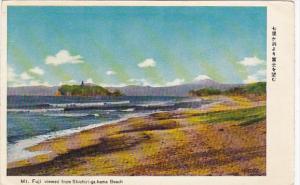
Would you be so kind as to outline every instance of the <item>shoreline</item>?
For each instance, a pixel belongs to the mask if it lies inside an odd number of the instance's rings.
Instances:
[[[265,101],[255,101],[239,97],[216,96],[206,98],[214,101],[213,103],[207,104],[203,107],[198,109],[190,109],[153,113],[149,115],[127,118],[127,119],[85,130],[65,136],[49,139],[33,146],[26,148],[31,152],[43,151],[47,150],[51,152],[46,154],[38,155],[29,159],[13,162],[8,164],[8,175],[132,175],[148,175],[144,170],[149,171],[150,175],[206,175],[204,174],[222,175],[232,173],[242,175],[265,175],[265,116],[257,120],[257,116],[265,115]],[[217,158],[230,158],[240,151],[242,155],[249,155],[262,163],[256,166],[254,171],[237,169],[237,167],[230,167],[228,171],[219,172],[212,169],[208,170],[202,165],[210,155],[206,154],[216,150],[220,152],[210,154],[213,156],[218,154]],[[175,164],[167,159],[160,158],[166,154],[173,156],[174,160],[181,160],[186,162],[187,167],[173,167]],[[251,119],[239,117],[238,113],[233,112],[249,112]],[[259,156],[251,156],[253,151],[248,154],[249,150],[258,150]],[[256,133],[251,140],[243,137],[250,136],[249,130]],[[227,141],[222,137],[231,138],[237,146]],[[195,166],[191,159],[203,161]],[[232,118],[233,121],[228,120],[227,115],[233,116],[232,114],[238,118]],[[193,156],[200,152],[204,154],[195,159]],[[170,165],[167,169],[156,169],[161,166]],[[245,168],[250,165],[248,163],[254,164],[258,161],[250,162],[248,161]],[[159,163],[154,166],[150,165],[151,161]],[[213,138],[219,138],[218,142],[211,140]],[[143,166],[142,163],[149,163],[150,166]],[[209,161],[206,167],[212,167]],[[216,124],[214,120],[222,120]],[[231,172],[232,168],[239,172]]]
[[[81,127],[72,128],[63,130],[60,130],[42,135],[38,135],[33,137],[20,140],[16,141],[15,143],[9,144],[8,145],[8,151],[11,150],[15,150],[19,158],[15,160],[16,157],[12,157],[15,159],[11,159],[8,158],[8,163],[12,163],[17,162],[21,160],[24,160],[29,159],[38,155],[50,153],[52,151],[40,151],[42,152],[30,151],[26,150],[26,149],[39,144],[48,140],[50,140],[62,137],[67,137],[77,133],[79,133],[83,131],[90,130],[101,127],[102,126],[110,124],[117,124],[120,122],[125,121],[131,118],[139,117],[143,117],[151,114],[153,113],[146,113],[142,114],[135,114],[129,115],[119,119],[100,123],[93,124]],[[21,157],[19,153],[27,153],[26,156]],[[9,145],[13,145],[10,148]]]
[[[116,120],[107,121],[105,122],[87,125],[87,126],[71,128],[63,130],[60,130],[41,135],[19,140],[13,143],[8,144],[8,153],[10,154],[8,158],[7,159],[8,163],[15,163],[22,160],[26,160],[39,155],[50,153],[52,151],[30,151],[26,150],[26,149],[39,144],[40,143],[57,138],[63,137],[67,137],[80,132],[93,129],[96,128],[106,125],[111,124],[117,124],[121,122],[125,121],[131,118],[148,116],[152,114],[163,112],[168,112],[170,111],[158,110],[160,111],[156,111],[147,113],[132,113],[121,118]],[[200,108],[208,106],[212,104],[217,102],[212,102],[210,103],[206,103],[202,104]],[[192,100],[199,101],[203,101],[201,98],[197,97]],[[179,110],[183,110],[186,108],[178,108],[175,112]]]

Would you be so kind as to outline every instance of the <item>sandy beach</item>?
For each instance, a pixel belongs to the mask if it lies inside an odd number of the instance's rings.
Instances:
[[[227,175],[249,175],[258,176],[266,174],[266,112],[265,97],[219,96],[211,96],[203,98],[215,102],[196,109],[184,109],[175,111],[155,113],[147,116],[130,118],[124,121],[106,125],[66,136],[48,140],[28,148],[29,151],[51,151],[48,153],[24,160],[8,163],[7,175],[160,175],[199,175],[204,176]]]

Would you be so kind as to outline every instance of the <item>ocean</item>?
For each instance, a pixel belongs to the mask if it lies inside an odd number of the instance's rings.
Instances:
[[[199,99],[188,97],[156,97],[158,96],[144,97],[139,96],[133,97],[128,96],[114,97],[65,97],[43,96],[9,96],[7,100],[7,124],[8,160],[9,162],[27,158],[39,154],[24,150],[25,148],[51,138],[70,134],[102,125],[127,119],[131,117],[141,116],[157,112],[166,111],[170,111],[185,108],[195,108],[207,103]]]

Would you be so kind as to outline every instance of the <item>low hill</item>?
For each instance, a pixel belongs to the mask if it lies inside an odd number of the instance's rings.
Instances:
[[[256,82],[258,83],[253,83],[244,85],[239,87],[232,88],[226,91],[225,92],[225,93],[230,94],[246,94],[261,95],[265,95],[266,93],[266,82]]]
[[[103,87],[94,85],[92,86],[74,85],[62,85],[62,86],[58,88],[58,93],[57,91],[56,95],[67,96],[119,96],[122,94],[118,91],[110,91]]]
[[[212,88],[206,88],[195,90],[191,90],[189,93],[190,95],[195,96],[199,96],[218,95],[222,94],[227,95],[253,95],[258,96],[265,95],[266,93],[266,82],[256,82],[258,83],[253,83],[249,84],[241,85],[237,87],[233,87],[225,90],[223,90]]]

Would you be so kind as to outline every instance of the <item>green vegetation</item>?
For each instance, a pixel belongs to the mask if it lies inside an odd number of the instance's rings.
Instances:
[[[230,121],[234,121],[238,122],[240,126],[245,126],[257,123],[266,119],[266,106],[257,106],[259,107],[255,107],[240,109],[234,110],[216,111],[204,113],[200,113],[193,116],[189,118],[189,122],[190,121],[194,123],[204,123],[215,124],[219,124]]]
[[[239,87],[236,87],[228,90],[223,93],[227,94],[239,95],[248,94],[261,95],[265,95],[266,93],[266,82],[256,82],[258,83],[247,84],[243,86]]]
[[[211,88],[203,88],[205,89],[195,90],[190,91],[190,94],[193,96],[203,96],[214,95],[218,95],[222,93],[220,90]]]
[[[190,95],[195,96],[200,96],[219,95],[258,95],[256,96],[265,95],[266,93],[266,82],[258,82],[256,83],[248,84],[237,87],[236,87],[223,91],[217,89],[211,88],[205,88],[197,90],[193,90],[189,92]]]
[[[220,123],[228,121],[239,121],[240,123],[240,125],[248,125],[259,122],[260,121],[265,120],[266,116],[266,108],[265,106],[262,106],[258,107],[248,108],[244,109],[232,110],[218,112],[214,112],[208,113],[203,115],[202,119],[206,119],[206,122],[211,123]]]
[[[122,95],[120,91],[117,91],[111,92],[108,90],[100,86],[94,86],[76,85],[62,85],[58,90],[60,94],[60,95],[65,96],[120,96]]]

